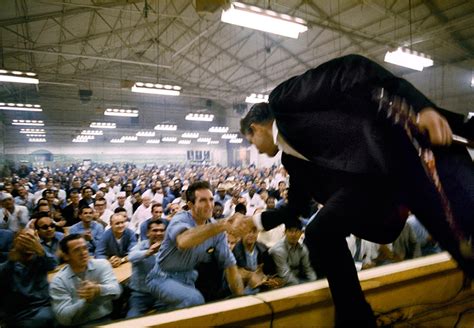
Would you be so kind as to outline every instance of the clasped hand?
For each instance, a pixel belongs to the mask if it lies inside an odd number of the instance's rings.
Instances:
[[[249,233],[255,226],[254,226],[252,218],[244,215],[240,213],[236,213],[230,217],[226,221],[226,231],[236,237],[242,237]]]
[[[94,298],[100,294],[100,289],[99,285],[93,282],[86,280],[84,281],[83,281],[81,286],[77,291],[77,295],[81,298],[85,299],[87,302],[91,302]]]
[[[418,115],[418,126],[421,131],[427,133],[429,137],[431,144],[440,146],[445,145],[450,145],[452,141],[452,137],[453,133],[446,119],[431,107],[427,107],[422,110]]]

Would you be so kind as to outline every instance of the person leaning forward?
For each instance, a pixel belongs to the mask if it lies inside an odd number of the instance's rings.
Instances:
[[[330,61],[282,83],[271,92],[268,103],[255,104],[241,121],[241,131],[249,142],[255,145],[259,151],[272,157],[282,150],[282,161],[290,176],[290,186],[287,204],[281,208],[264,212],[258,215],[236,219],[233,224],[239,224],[244,231],[255,225],[260,229],[268,230],[282,223],[298,220],[300,216],[307,217],[311,198],[325,205],[305,230],[305,241],[318,277],[327,277],[336,311],[336,327],[355,326],[376,327],[376,321],[370,306],[365,300],[345,237],[351,233],[363,239],[383,244],[392,242],[400,233],[405,223],[407,208],[412,211],[444,249],[448,251],[466,273],[474,277],[474,259],[463,255],[460,249],[460,239],[448,222],[438,192],[425,173],[415,150],[408,138],[401,130],[377,114],[378,103],[372,99],[375,89],[381,88],[406,100],[417,114],[419,129],[428,135],[436,158],[438,171],[457,223],[467,237],[472,236],[474,223],[474,165],[466,149],[452,144],[452,128],[459,134],[464,129],[461,116],[439,108],[407,81],[395,76],[371,60],[357,55],[349,55]]]

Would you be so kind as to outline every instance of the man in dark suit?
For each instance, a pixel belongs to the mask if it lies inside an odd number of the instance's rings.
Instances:
[[[364,239],[383,244],[391,242],[399,235],[404,225],[408,208],[415,214],[444,249],[450,252],[465,272],[474,277],[474,261],[460,252],[460,238],[448,223],[437,191],[423,170],[415,150],[402,130],[377,114],[378,103],[373,100],[374,89],[383,88],[391,94],[404,98],[418,115],[418,127],[428,135],[436,157],[439,175],[451,204],[451,208],[458,225],[464,232],[466,237],[474,231],[474,166],[465,148],[450,145],[452,140],[451,127],[457,132],[462,130],[462,118],[437,107],[408,82],[395,76],[377,64],[361,56],[351,55],[332,60],[282,83],[270,94],[269,103],[255,104],[241,122],[241,131],[259,151],[273,157],[282,149],[282,162],[290,176],[288,203],[283,207],[239,220],[240,224],[248,229],[253,225],[268,230],[280,224],[308,216],[310,201],[314,200],[325,205],[306,228],[305,241],[310,251],[311,261],[319,277],[327,276],[336,311],[336,326],[343,327],[361,326],[375,327],[376,323],[370,306],[365,300],[345,237],[351,233]]]

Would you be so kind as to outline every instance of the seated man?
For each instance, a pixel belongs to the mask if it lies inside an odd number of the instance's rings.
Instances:
[[[78,190],[74,189],[70,191],[69,195],[69,199],[70,203],[62,210],[62,216],[65,218],[66,222],[66,226],[71,226],[79,222],[80,220],[78,216],[79,210],[80,195]]]
[[[107,208],[107,202],[105,198],[101,197],[95,199],[94,207],[93,220],[100,224],[106,229],[110,228],[110,219],[112,215],[114,212]]]
[[[63,253],[64,259],[68,264],[59,271],[52,280],[50,288],[50,295],[52,299],[52,308],[58,322],[62,325],[82,325],[86,324],[91,325],[108,320],[112,310],[112,300],[118,298],[121,292],[121,288],[108,261],[100,259],[90,259],[86,240],[79,234],[70,234],[62,239],[60,243],[60,248]]]
[[[268,249],[264,244],[257,242],[258,231],[254,227],[250,232],[243,237],[234,247],[233,252],[243,280],[245,285],[251,289],[254,289],[260,286],[264,286],[270,288],[274,288],[279,285],[277,279],[268,279],[268,275],[274,275],[276,272],[275,264],[272,258],[269,254]]]
[[[305,282],[316,280],[316,275],[310,263],[308,250],[305,244],[300,244],[299,241],[303,232],[299,220],[286,225],[285,238],[276,243],[269,251],[275,262],[277,275],[285,281],[286,285],[293,285]]]
[[[24,327],[50,327],[54,325],[54,317],[51,309],[48,289],[47,272],[55,268],[55,259],[45,252],[33,230],[23,230],[17,234],[13,243],[13,247],[10,251],[8,261],[0,264],[0,288],[2,296],[2,302],[1,307],[5,312],[5,322],[7,326]]]
[[[129,260],[132,264],[132,274],[129,286],[132,291],[129,301],[129,310],[127,314],[127,318],[139,316],[144,314],[154,308],[157,309],[163,305],[151,295],[146,285],[146,276],[154,267],[156,260],[156,255],[159,250],[165,234],[165,230],[168,223],[165,219],[159,219],[148,222],[147,227],[147,238],[142,240],[136,245],[132,249],[129,254]]]
[[[111,228],[104,232],[98,244],[95,255],[96,259],[108,259],[114,268],[119,266],[124,263],[128,262],[128,254],[137,241],[134,232],[126,227],[126,219],[122,214],[116,213],[110,219]]]
[[[88,247],[90,255],[94,255],[97,246],[102,236],[104,229],[100,223],[93,221],[93,209],[87,206],[79,208],[79,217],[81,221],[74,225],[70,227],[69,234],[81,234],[87,242]]]
[[[151,218],[148,219],[143,222],[140,226],[140,240],[145,240],[147,237],[147,231],[148,223],[151,221],[156,221],[161,219],[163,215],[163,209],[162,204],[158,203],[152,205],[151,210],[151,214],[152,214]]]
[[[0,229],[8,229],[14,232],[16,232],[26,227],[29,219],[29,215],[28,210],[25,206],[17,205],[14,202],[13,196],[9,193],[4,192],[0,192]]]
[[[202,304],[205,302],[203,295],[195,288],[194,284],[197,278],[197,273],[195,269],[200,263],[209,259],[210,254],[215,254],[216,260],[220,268],[224,270],[229,287],[233,293],[239,295],[243,294],[243,284],[237,269],[235,259],[228,246],[224,231],[232,232],[232,226],[231,221],[225,220],[216,221],[211,219],[214,201],[209,183],[204,181],[198,181],[189,186],[186,195],[189,211],[182,211],[176,214],[168,226],[166,235],[159,252],[155,266],[147,277],[147,284],[152,295],[164,303],[175,309]]]
[[[60,264],[60,260],[58,252],[59,246],[59,241],[63,238],[64,234],[56,231],[56,226],[51,218],[47,212],[38,212],[33,215],[31,219],[34,219],[34,227],[40,239],[40,242],[44,250],[48,255],[56,260],[56,265]]]

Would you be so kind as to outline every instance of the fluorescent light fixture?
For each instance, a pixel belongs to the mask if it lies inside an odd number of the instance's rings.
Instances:
[[[138,131],[136,134],[137,137],[155,137],[156,133],[153,131]]]
[[[36,74],[31,72],[11,71],[0,69],[0,82],[9,82],[20,83],[33,84],[37,84],[40,82],[39,81]]]
[[[467,116],[468,119],[470,119],[474,117],[474,112],[469,112]]]
[[[237,134],[223,134],[221,138],[224,139],[233,139],[237,138]]]
[[[182,138],[193,139],[197,138],[199,137],[199,133],[194,133],[186,132],[181,135]]]
[[[297,39],[300,33],[307,31],[306,21],[302,19],[293,17],[285,14],[281,14],[274,11],[264,9],[254,6],[252,6],[237,2],[232,2],[229,9],[223,11],[221,17],[221,21],[227,23],[241,26],[266,32],[284,36]]]
[[[125,143],[125,140],[119,139],[112,139],[111,138],[110,143]]]
[[[160,140],[158,139],[150,139],[145,142],[148,144],[159,144],[160,142]]]
[[[241,138],[233,138],[235,139],[231,139],[230,138],[229,143],[242,143],[243,139]]]
[[[474,75],[471,80],[471,87],[474,87]]]
[[[186,120],[197,121],[204,121],[209,122],[213,121],[214,117],[214,115],[212,114],[193,113],[188,113],[185,118]]]
[[[75,138],[71,141],[74,143],[87,143],[88,141],[88,139],[79,139]]]
[[[140,93],[155,94],[160,95],[179,96],[182,88],[180,86],[174,85],[170,85],[156,84],[150,83],[136,82],[132,88],[131,89],[132,92]]]
[[[44,138],[29,138],[28,141],[31,142],[38,143],[42,143],[46,142],[46,139]]]
[[[201,137],[202,138],[198,138],[197,141],[197,142],[202,143],[209,143],[211,140],[211,138],[207,138]]]
[[[45,134],[45,130],[43,129],[35,129],[25,128],[21,128],[19,132],[23,134]]]
[[[92,122],[90,125],[91,128],[98,128],[111,129],[116,128],[116,123],[102,122]]]
[[[209,128],[208,132],[215,133],[227,133],[229,129],[229,127],[221,126],[223,127],[216,126],[212,126],[214,127]]]
[[[44,122],[41,120],[18,120],[14,119],[16,120],[12,120],[12,125],[16,125],[33,126],[44,126]]]
[[[129,117],[138,117],[139,115],[139,111],[134,109],[111,108],[110,108],[108,108],[104,111],[104,115],[106,116],[110,116]]]
[[[178,144],[182,144],[187,145],[191,144],[191,140],[187,139],[182,139],[178,141]]]
[[[396,51],[391,52],[387,50],[384,60],[386,62],[405,67],[419,71],[422,71],[424,67],[428,67],[433,65],[433,60],[428,56],[422,53],[399,47]]]
[[[138,137],[137,136],[127,135],[125,136],[123,136],[119,139],[126,141],[137,141],[138,139]]]
[[[103,131],[101,130],[82,130],[81,135],[92,135],[94,136],[103,135]]]
[[[40,134],[30,133],[25,135],[27,136],[25,137],[41,138],[45,138],[46,136],[46,134]]]
[[[12,103],[6,103],[0,102],[0,109],[7,110],[20,111],[24,111],[41,112],[42,110],[41,106],[37,104],[32,104]]]
[[[79,135],[75,137],[75,139],[80,140],[94,140],[95,138],[95,136],[91,135]]]
[[[208,144],[219,144],[219,140],[212,140],[208,142],[210,143]]]
[[[160,140],[162,140],[162,142],[176,142],[177,140],[177,138],[175,137],[164,137]]]
[[[177,125],[171,124],[157,124],[154,128],[155,130],[170,131],[176,131],[177,129]]]
[[[268,97],[268,95],[252,93],[251,95],[246,97],[245,101],[248,103],[252,103],[253,104],[257,103],[268,102],[269,95]]]

